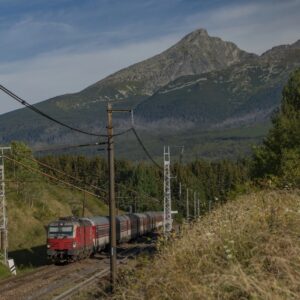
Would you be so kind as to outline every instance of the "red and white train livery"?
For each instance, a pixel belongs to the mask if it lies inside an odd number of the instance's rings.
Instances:
[[[47,257],[54,262],[73,261],[95,254],[105,248],[109,243],[109,218],[102,216],[93,216],[95,217],[82,218],[68,217],[52,222],[48,225],[47,248]],[[146,212],[144,213],[138,213],[122,215],[116,217],[117,244],[123,243],[150,232],[163,226],[163,212]]]

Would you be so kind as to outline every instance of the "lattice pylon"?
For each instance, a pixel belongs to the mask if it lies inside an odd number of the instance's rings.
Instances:
[[[6,211],[5,190],[5,184],[3,160],[1,156],[0,161],[0,259],[2,263],[7,264],[7,224]]]
[[[0,147],[0,260],[3,264],[7,265],[8,261],[8,239],[7,218],[6,207],[5,190],[5,180],[4,159],[4,151],[9,150],[10,150],[10,147]]]
[[[170,163],[170,147],[168,146],[164,146],[164,233],[169,232],[172,230],[172,218],[171,199],[171,184]]]

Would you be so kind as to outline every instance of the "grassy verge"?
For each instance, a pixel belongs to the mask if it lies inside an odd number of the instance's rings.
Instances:
[[[49,222],[63,216],[68,216],[72,215],[74,211],[81,214],[84,197],[83,193],[49,182],[40,180],[26,185],[21,185],[18,187],[14,182],[7,185],[8,228],[9,250],[9,258],[14,258],[17,268],[17,274],[30,271],[35,268],[46,264],[46,227]],[[107,215],[108,209],[103,201],[92,196],[86,194],[85,216],[98,215]],[[7,273],[4,268],[0,268],[0,279],[6,277]]]
[[[209,215],[204,217],[190,229],[184,228],[182,236],[160,250],[159,254],[152,262],[142,262],[139,268],[128,270],[120,277],[118,290],[115,299],[300,299],[300,242],[299,238],[300,222],[300,192],[265,191],[249,195],[243,196],[217,209]]]
[[[0,278],[5,278],[10,276],[11,274],[8,268],[3,265],[0,263]]]

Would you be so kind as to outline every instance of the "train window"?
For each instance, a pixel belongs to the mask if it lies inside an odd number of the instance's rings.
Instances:
[[[54,227],[53,226],[49,227],[49,233],[55,233],[59,232],[59,231],[58,227]]]
[[[73,226],[49,226],[48,232],[48,236],[51,238],[58,237],[73,236]]]
[[[61,227],[61,231],[64,233],[71,233],[71,235],[73,230],[72,226],[63,226],[65,227]]]

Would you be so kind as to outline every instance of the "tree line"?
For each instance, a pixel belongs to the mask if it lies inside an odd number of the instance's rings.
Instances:
[[[178,161],[172,164],[171,170],[172,202],[174,210],[178,210],[178,218],[184,217],[186,212],[186,205],[187,189],[189,189],[190,205],[189,210],[193,215],[194,191],[200,200],[202,213],[206,212],[210,206],[226,202],[232,192],[244,186],[251,179],[253,184],[261,183],[271,183],[281,187],[300,187],[300,68],[291,75],[283,90],[281,106],[272,118],[272,127],[261,145],[254,149],[252,157],[236,161],[227,160],[211,161],[198,159],[184,164]],[[99,196],[104,202],[108,203],[108,168],[107,161],[100,157],[88,157],[81,155],[49,155],[37,158],[37,162],[33,160],[34,156],[31,151],[25,144],[18,142],[12,142],[12,152],[16,160],[51,175],[91,191]],[[118,208],[123,211],[161,210],[163,201],[163,172],[155,166],[146,162],[136,162],[124,160],[116,160],[115,164],[116,170],[116,200]],[[8,176],[12,178],[17,174],[19,183],[20,195],[24,194],[30,185],[22,182],[34,182],[31,189],[35,188],[41,178],[16,164],[8,162]],[[46,165],[52,166],[51,170]]]
[[[280,187],[300,187],[300,68],[292,73],[282,92],[282,99],[280,108],[274,114],[272,118],[272,127],[261,145],[257,147],[254,151],[251,163],[251,179],[259,182],[266,181]]]

